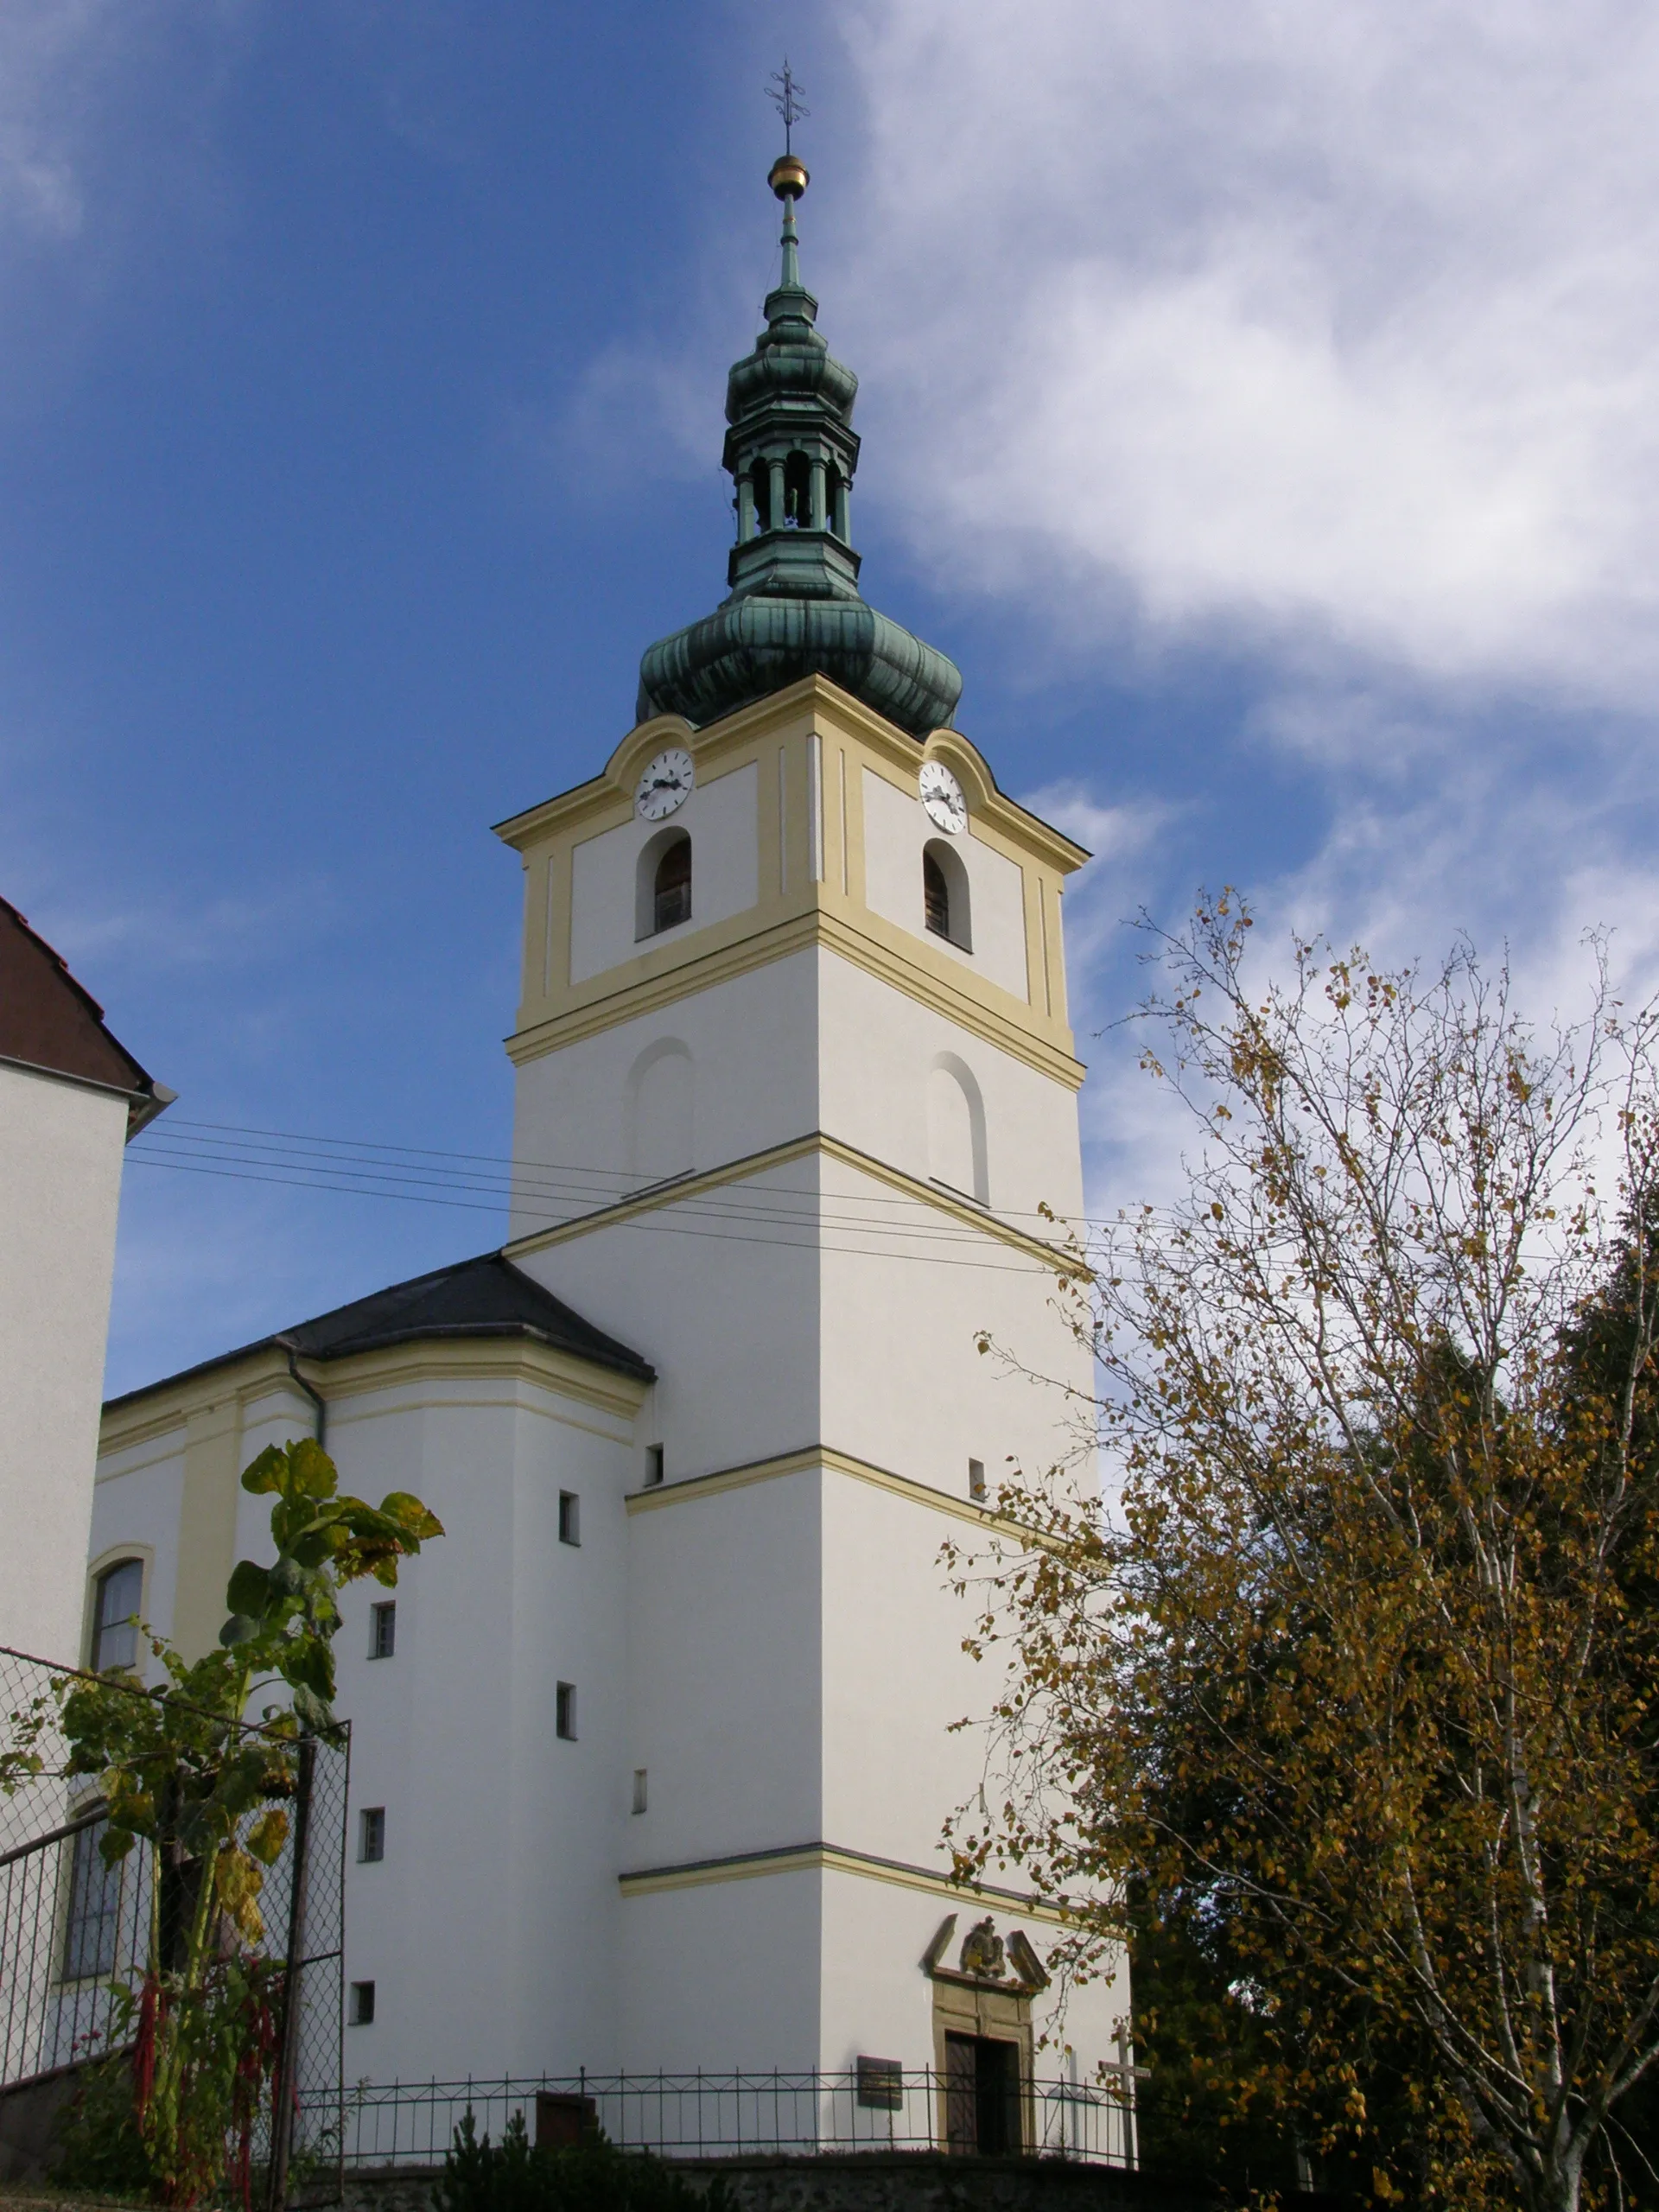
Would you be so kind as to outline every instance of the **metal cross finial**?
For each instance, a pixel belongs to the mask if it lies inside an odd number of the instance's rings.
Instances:
[[[766,88],[768,96],[784,120],[785,130],[785,153],[792,153],[791,139],[793,124],[809,115],[810,111],[801,98],[803,89],[794,78],[786,56],[781,71],[772,73]]]

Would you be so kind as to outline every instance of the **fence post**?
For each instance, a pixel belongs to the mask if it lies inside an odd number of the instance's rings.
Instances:
[[[300,1742],[283,1997],[283,2022],[273,2090],[268,2201],[270,2212],[281,2212],[286,2202],[296,2099],[296,2074],[300,2027],[299,1978],[304,1937],[306,1877],[316,1741],[308,1734]]]

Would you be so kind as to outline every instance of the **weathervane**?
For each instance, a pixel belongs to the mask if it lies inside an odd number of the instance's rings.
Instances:
[[[793,75],[786,55],[781,71],[772,73],[766,87],[767,95],[780,114],[785,127],[785,154],[792,153],[791,135],[793,124],[809,115],[810,111],[801,99],[802,88]]]

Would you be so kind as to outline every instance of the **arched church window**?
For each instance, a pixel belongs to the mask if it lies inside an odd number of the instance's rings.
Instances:
[[[137,1663],[138,1637],[137,1618],[142,1602],[143,1568],[140,1560],[130,1559],[117,1562],[99,1573],[95,1588],[91,1662],[94,1673],[115,1667],[130,1668]]]
[[[807,457],[803,452],[794,451],[788,455],[785,473],[785,519],[788,526],[804,528],[810,525],[810,470]]]
[[[652,928],[654,934],[674,927],[691,918],[692,852],[690,836],[682,832],[670,841],[658,861],[652,881]]]
[[[943,937],[963,950],[971,950],[969,893],[966,871],[958,855],[942,840],[932,840],[923,849],[922,865],[925,923],[928,931]]]

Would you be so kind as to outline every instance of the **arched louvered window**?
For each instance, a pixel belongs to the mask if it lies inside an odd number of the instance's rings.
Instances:
[[[655,932],[662,932],[691,918],[692,852],[690,836],[682,834],[668,843],[658,861],[653,880],[653,927]]]
[[[944,874],[932,853],[925,851],[923,857],[923,875],[925,925],[930,931],[948,938],[950,935],[950,893]]]
[[[944,938],[963,951],[972,951],[969,882],[960,854],[944,839],[933,839],[925,846],[922,858],[924,916],[926,930]]]

